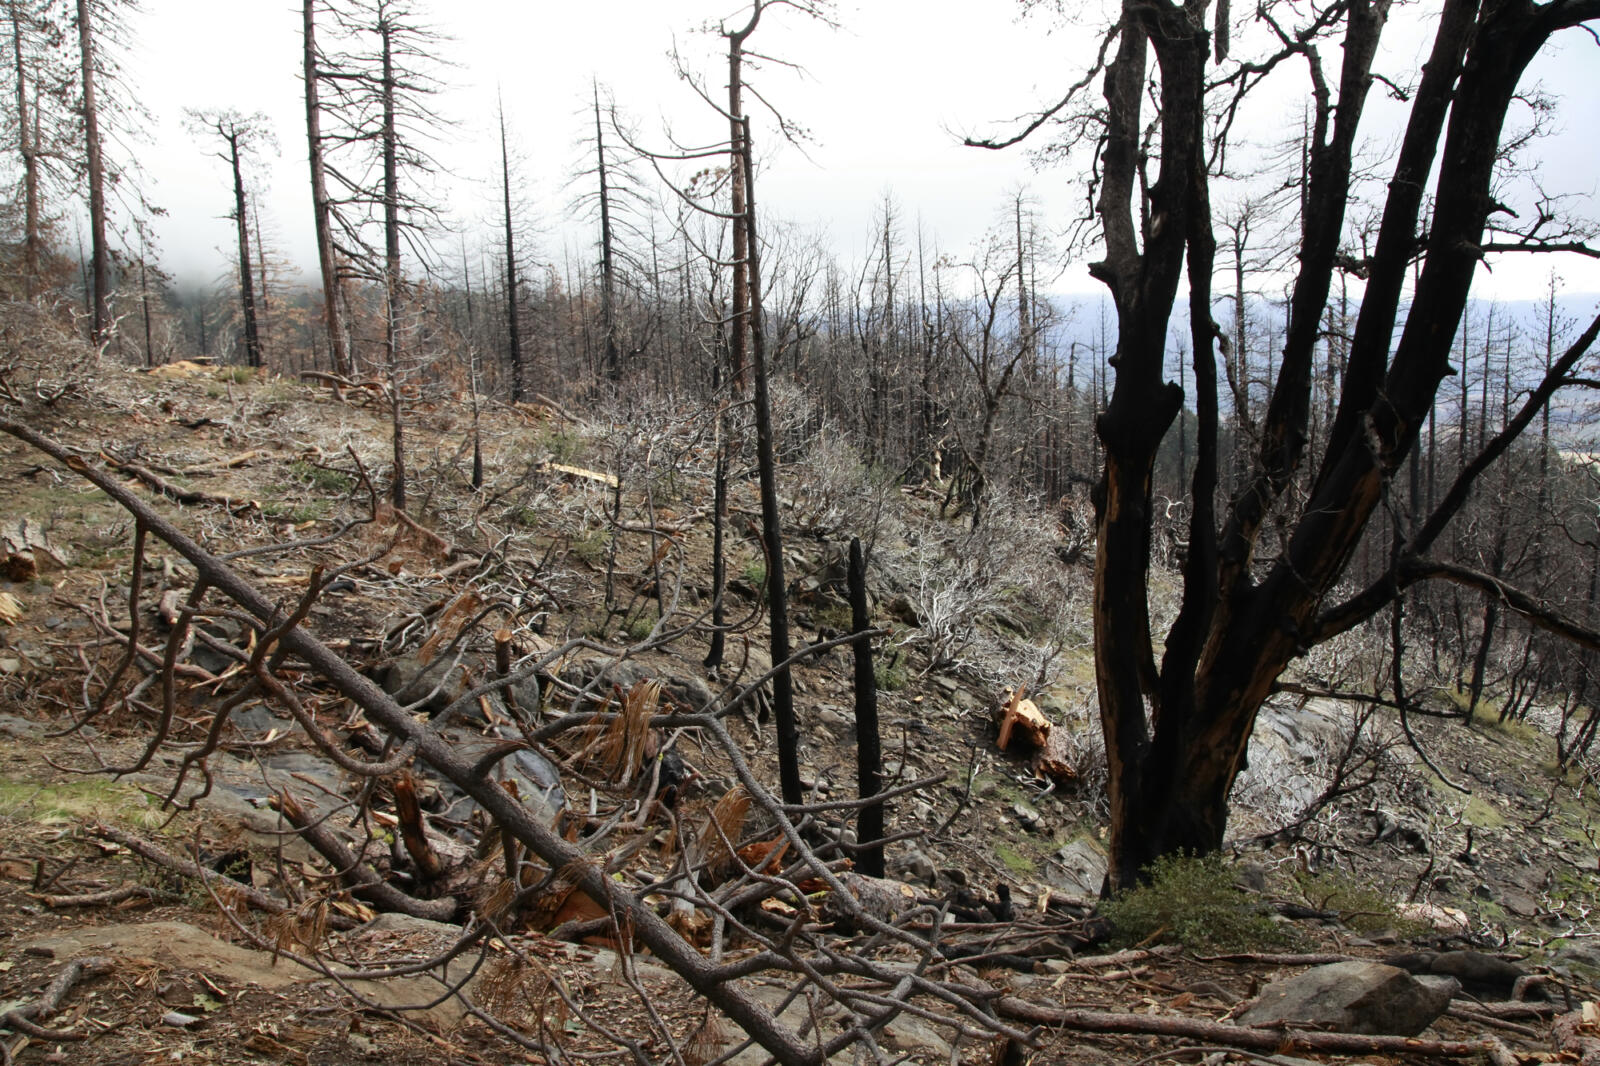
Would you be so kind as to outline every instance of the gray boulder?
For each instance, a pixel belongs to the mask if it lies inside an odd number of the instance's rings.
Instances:
[[[403,704],[422,703],[420,708],[431,716],[438,714],[469,690],[466,671],[449,655],[437,656],[424,663],[417,652],[410,650],[378,669],[377,680],[384,691]]]
[[[1052,886],[1077,897],[1090,898],[1097,896],[1103,886],[1107,870],[1107,859],[1104,853],[1086,837],[1079,837],[1059,849],[1046,868],[1046,879]]]
[[[592,710],[612,694],[613,685],[627,693],[638,682],[660,680],[665,695],[694,711],[701,711],[714,700],[715,694],[704,680],[689,673],[665,668],[663,664],[634,660],[607,663],[601,659],[579,660],[563,670],[563,680],[579,687],[589,687],[600,676],[594,699],[573,707],[574,711]]]
[[[1395,966],[1357,960],[1316,967],[1294,977],[1267,985],[1254,1005],[1238,1018],[1239,1024],[1252,1027],[1281,1026],[1330,1030],[1352,1034],[1416,1036],[1444,1012],[1460,986],[1454,979],[1435,977],[1418,978]]]
[[[1576,965],[1600,972],[1600,941],[1572,939],[1561,943],[1555,953],[1554,958],[1557,963],[1565,965]]]
[[[1474,951],[1456,950],[1443,952],[1419,952],[1389,957],[1384,960],[1387,964],[1401,968],[1415,975],[1429,974],[1454,978],[1470,993],[1485,998],[1510,999],[1517,981],[1528,974],[1526,970],[1502,959]]]
[[[493,763],[490,776],[497,780],[515,782],[519,800],[538,820],[548,824],[566,804],[559,771],[546,757],[532,750],[514,749]],[[486,735],[451,730],[448,734],[456,751],[465,758],[476,761],[503,750],[507,742],[519,739],[508,731],[492,731]],[[449,812],[450,818],[465,821],[477,804],[452,786],[445,786],[450,796],[457,797]]]

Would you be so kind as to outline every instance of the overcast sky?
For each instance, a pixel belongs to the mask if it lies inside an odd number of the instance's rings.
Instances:
[[[1082,206],[1082,187],[1065,169],[1033,172],[1019,149],[998,153],[960,147],[959,133],[997,130],[1001,121],[1058,96],[1080,69],[1092,35],[1042,17],[1022,18],[1017,0],[874,0],[838,5],[838,30],[814,26],[779,8],[751,40],[752,47],[804,65],[805,77],[775,68],[755,75],[765,93],[816,137],[804,154],[792,148],[764,153],[762,199],[767,212],[822,231],[839,255],[849,257],[866,245],[885,193],[893,192],[909,225],[920,216],[931,239],[958,256],[997,220],[1008,197],[1025,184],[1049,226],[1064,226]],[[668,53],[675,43],[721,91],[720,43],[698,29],[719,16],[740,17],[739,6],[681,0],[591,0],[584,2],[462,0],[432,4],[433,22],[446,36],[448,91],[437,102],[454,127],[438,154],[453,179],[443,189],[450,213],[475,241],[474,218],[494,220],[498,160],[492,132],[497,86],[503,94],[514,150],[522,157],[520,197],[536,220],[538,255],[550,261],[590,237],[570,221],[570,177],[584,163],[578,141],[593,124],[587,109],[590,79],[597,78],[650,137],[668,124],[687,138],[716,135],[715,120],[676,79]],[[232,195],[225,166],[182,129],[183,107],[231,107],[270,116],[282,148],[272,165],[264,218],[270,242],[298,264],[314,263],[301,95],[299,6],[279,0],[144,0],[127,74],[156,121],[140,154],[153,199],[170,212],[157,226],[164,262],[186,280],[214,280],[225,272]],[[1546,188],[1578,195],[1575,206],[1594,217],[1600,157],[1594,147],[1600,104],[1592,73],[1600,51],[1586,36],[1572,34],[1538,72],[1547,89],[1562,96],[1556,135],[1539,149]],[[1541,290],[1549,261],[1498,266],[1490,282],[1495,294],[1520,299]],[[1566,260],[1559,267],[1571,290],[1600,292],[1600,267]],[[1298,117],[1280,112],[1292,92],[1260,101],[1256,122],[1298,127]],[[1402,78],[1421,44],[1399,35],[1390,68]],[[775,133],[757,110],[757,146],[772,147]],[[1060,285],[1093,291],[1085,275],[1073,270]]]

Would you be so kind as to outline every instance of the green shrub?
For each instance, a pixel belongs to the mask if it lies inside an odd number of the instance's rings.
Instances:
[[[1003,843],[995,846],[995,854],[1014,877],[1027,878],[1037,873],[1037,864],[1033,859],[1012,847]]]
[[[326,500],[317,499],[297,506],[281,501],[269,501],[261,505],[262,514],[269,518],[286,518],[296,524],[302,524],[309,521],[321,521],[328,518],[332,510],[330,503]]]
[[[879,690],[892,692],[905,688],[909,680],[906,668],[897,657],[892,660],[878,659],[874,664],[874,678],[876,686]]]
[[[571,554],[587,566],[594,567],[600,565],[604,560],[610,544],[610,534],[604,530],[594,530],[573,539],[571,545]]]
[[[627,622],[624,631],[630,641],[637,643],[648,638],[656,623],[657,617],[654,611],[639,614]]]
[[[1486,703],[1480,703],[1479,721],[1485,728],[1523,746],[1537,746],[1547,740],[1547,735],[1533,723],[1522,719],[1511,718],[1501,719],[1498,706],[1493,708],[1493,713],[1485,713]]]
[[[1216,853],[1201,858],[1166,856],[1157,859],[1147,870],[1147,882],[1101,904],[1101,912],[1114,926],[1116,943],[1124,945],[1160,940],[1176,942],[1190,949],[1217,951],[1243,951],[1288,944],[1291,936],[1258,907],[1254,900],[1234,884],[1233,872]]]
[[[740,576],[743,581],[758,592],[764,590],[767,580],[765,563],[761,560],[753,560],[748,562],[741,568]]]
[[[842,635],[852,632],[853,619],[852,608],[847,604],[831,603],[818,608],[813,612],[817,629]]]
[[[540,437],[538,444],[539,450],[547,451],[551,461],[562,464],[571,464],[582,452],[582,440],[577,433],[570,429],[562,427],[551,429]]]
[[[349,491],[354,485],[354,479],[349,475],[337,470],[319,466],[303,460],[297,460],[291,464],[290,471],[298,479],[317,490],[329,493],[343,493]]]
[[[1315,873],[1297,872],[1294,880],[1307,905],[1316,910],[1336,912],[1342,924],[1359,933],[1367,934],[1403,928],[1409,924],[1399,917],[1395,903],[1375,887],[1337,869],[1330,869]]]

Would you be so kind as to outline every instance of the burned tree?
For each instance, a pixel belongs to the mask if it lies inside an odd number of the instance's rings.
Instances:
[[[435,167],[427,142],[443,123],[430,104],[441,86],[434,74],[441,37],[419,20],[412,6],[399,0],[353,0],[349,5],[329,5],[330,23],[338,44],[337,51],[322,51],[316,79],[328,93],[318,99],[325,176],[333,181],[325,206],[332,229],[333,252],[345,261],[349,274],[382,290],[382,343],[380,364],[390,409],[393,465],[389,494],[394,507],[404,510],[407,500],[404,388],[407,325],[412,309],[402,253],[425,254],[427,230],[436,219],[437,207],[421,191]]]
[[[221,140],[223,148],[216,156],[228,164],[231,172],[234,211],[229,217],[235,221],[238,254],[239,286],[246,365],[253,368],[262,367],[262,353],[250,242],[249,212],[244,172],[246,159],[265,148],[276,149],[276,142],[265,116],[260,113],[244,116],[233,110],[215,112],[191,111],[188,116],[190,131],[198,135],[213,135]]]
[[[1440,579],[1498,592],[1508,607],[1584,641],[1594,635],[1486,575],[1430,554],[1476,477],[1511,439],[1501,433],[1463,473],[1462,493],[1448,493],[1416,531],[1397,544],[1385,574],[1345,602],[1330,603],[1394,475],[1412,449],[1450,364],[1451,345],[1479,262],[1508,115],[1524,71],[1556,33],[1600,16],[1597,0],[1487,3],[1448,0],[1434,25],[1432,51],[1416,86],[1374,243],[1363,257],[1341,244],[1354,187],[1355,152],[1390,0],[1364,0],[1319,11],[1296,27],[1287,8],[1262,8],[1259,55],[1238,39],[1213,73],[1207,3],[1128,2],[1103,42],[1096,71],[1014,137],[973,142],[1000,148],[1059,118],[1095,139],[1094,222],[1103,253],[1090,272],[1110,290],[1117,314],[1116,383],[1097,428],[1106,459],[1096,492],[1095,655],[1101,722],[1110,763],[1111,861],[1107,890],[1126,888],[1158,855],[1216,850],[1222,845],[1231,786],[1244,765],[1256,713],[1290,662],[1305,650],[1365,622],[1416,581]],[[1215,235],[1209,188],[1228,146],[1227,109],[1245,94],[1296,69],[1306,74],[1312,118],[1288,327],[1250,471],[1237,493],[1220,503],[1217,356],[1222,332],[1212,320]],[[1150,622],[1152,474],[1158,447],[1186,400],[1163,372],[1167,331],[1185,283],[1198,435],[1182,603],[1158,662]],[[1315,469],[1304,470],[1319,327],[1339,270],[1351,269],[1366,282],[1335,417]],[[1599,319],[1556,364],[1507,428],[1514,437],[1571,371],[1600,330]],[[1103,74],[1104,109],[1089,110],[1080,97]],[[1341,68],[1325,71],[1318,44],[1339,44]],[[1441,176],[1429,202],[1425,185],[1436,164]]]
[[[319,266],[324,300],[323,315],[329,342],[333,372],[339,375],[348,375],[352,372],[341,302],[341,278],[334,247],[333,212],[328,189],[324,136],[322,129],[323,109],[321,86],[324,79],[338,76],[337,72],[327,71],[316,40],[316,20],[319,0],[303,0],[303,72],[310,181]]]
[[[507,333],[511,374],[511,402],[518,403],[524,399],[526,376],[520,321],[518,262],[511,190],[511,175],[503,103],[497,99],[503,206]]]
[[[91,243],[92,300],[91,339],[95,345],[103,344],[111,324],[108,294],[110,282],[110,253],[107,236],[105,190],[106,174],[96,85],[100,71],[96,22],[98,17],[93,0],[77,0],[77,23],[81,69],[81,96],[84,154],[84,170],[87,182]]]

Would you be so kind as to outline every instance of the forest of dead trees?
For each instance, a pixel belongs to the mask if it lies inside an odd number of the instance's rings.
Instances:
[[[1067,259],[1086,252],[1020,190],[974,191],[993,200],[993,227],[975,248],[949,249],[890,193],[852,261],[752,199],[765,137],[783,137],[785,118],[766,114],[752,126],[739,101],[704,100],[732,124],[728,143],[700,154],[661,154],[602,85],[591,86],[594,125],[564,205],[524,200],[502,110],[497,212],[487,220],[456,218],[427,197],[436,97],[451,76],[420,7],[391,0],[304,0],[304,55],[283,74],[305,80],[307,128],[270,130],[259,115],[195,113],[193,153],[234,191],[234,265],[218,285],[176,284],[160,266],[132,143],[118,134],[140,124],[138,90],[122,78],[117,59],[140,30],[136,6],[102,0],[9,0],[4,6],[4,152],[11,181],[0,209],[0,294],[36,303],[101,347],[106,359],[140,367],[191,358],[382,392],[392,407],[394,504],[405,507],[405,407],[437,394],[613,411],[652,402],[713,414],[747,395],[746,330],[756,330],[777,410],[776,459],[824,433],[848,442],[859,462],[891,482],[935,485],[950,519],[975,526],[1009,519],[986,506],[999,485],[1040,500],[1059,515],[1061,536],[1042,537],[1039,550],[1091,564],[1096,484],[1107,461],[1097,423],[1111,403],[1120,332],[1113,301],[1054,291]],[[1524,411],[1532,391],[1578,336],[1587,313],[1554,275],[1538,305],[1470,301],[1452,334],[1450,369],[1338,583],[1347,592],[1383,584],[1407,542],[1460,484],[1471,492],[1432,545],[1590,633],[1600,624],[1600,476],[1587,401],[1560,396]],[[1162,374],[1186,395],[1151,460],[1150,554],[1156,570],[1177,574],[1191,560],[1196,484],[1207,487],[1202,518],[1248,489],[1272,433],[1290,328],[1297,223],[1317,180],[1303,163],[1272,193],[1216,208],[1211,313],[1222,345],[1209,423],[1188,318],[1169,322]],[[1407,650],[1405,688],[1448,686],[1460,694],[1461,716],[1518,717],[1537,702],[1564,707],[1563,760],[1593,742],[1594,652],[1526,619],[1512,598],[1453,583],[1407,583],[1394,608],[1367,621],[1374,641]],[[1321,302],[1303,382],[1303,459],[1284,471],[1278,498],[1304,502],[1317,490],[1318,466],[1339,434],[1364,266],[1342,261],[1332,295]],[[321,261],[306,272],[274,251],[274,221],[258,207],[259,151],[275,137],[290,155],[309,154]],[[551,257],[525,219],[567,209],[588,220],[591,243]],[[1406,702],[1397,677],[1328,678],[1323,686]],[[1257,532],[1256,559],[1286,551],[1295,524],[1278,511]],[[763,8],[746,28],[725,27],[734,94],[742,84],[738,55]],[[804,424],[782,418],[783,397],[797,389],[810,397]],[[1308,128],[1286,157],[1315,157],[1321,132]],[[1342,228],[1349,247],[1367,246],[1353,220]],[[759,262],[759,305],[750,305],[751,263]],[[730,429],[742,433],[749,417],[736,402]],[[829,17],[807,3],[784,13]],[[690,73],[720,86],[720,70]]]

